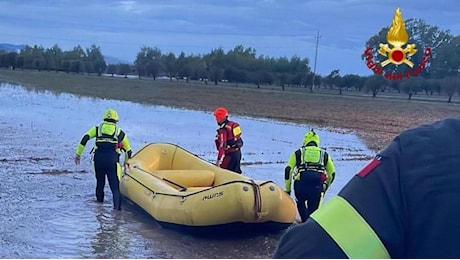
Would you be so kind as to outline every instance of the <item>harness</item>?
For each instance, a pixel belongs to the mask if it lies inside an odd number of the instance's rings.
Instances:
[[[115,126],[114,132],[110,134],[103,132],[103,125],[106,123],[101,123],[100,125],[96,127],[96,139],[95,143],[96,149],[106,149],[110,150],[117,151],[119,142],[118,137],[120,130],[115,124]]]
[[[325,174],[325,168],[324,163],[325,151],[322,149],[320,149],[320,155],[318,160],[317,161],[309,162],[305,160],[305,155],[307,151],[306,146],[303,146],[303,147],[295,152],[296,160],[296,166],[297,170],[293,176],[295,180],[299,180],[300,179],[300,175],[304,172],[314,172],[320,174]]]
[[[219,132],[220,129],[225,129],[227,137],[227,141],[226,146],[225,148],[227,152],[232,152],[240,149],[243,145],[243,141],[241,137],[242,133],[240,125],[237,123],[232,121],[228,121],[228,122],[221,126],[217,131]]]

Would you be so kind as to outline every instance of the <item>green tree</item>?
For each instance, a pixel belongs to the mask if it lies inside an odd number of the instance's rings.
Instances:
[[[309,60],[307,59],[302,59],[298,56],[294,56],[290,59],[289,64],[289,73],[292,75],[290,84],[293,85],[297,86],[301,86],[303,85],[307,86],[308,82],[306,80],[306,76],[311,73],[311,70],[309,66]]]
[[[177,71],[178,69],[177,60],[174,53],[171,52],[167,54],[162,56],[162,61],[167,74],[171,82],[173,77],[177,77]]]
[[[67,73],[72,72],[78,73],[83,72],[84,67],[83,63],[86,59],[86,53],[84,49],[79,45],[76,45],[72,50],[63,52],[62,63],[62,67]]]
[[[143,46],[139,52],[137,54],[136,59],[134,63],[138,76],[139,79],[143,78],[141,77],[147,75],[147,64],[149,60],[148,53],[150,52],[151,48],[146,46]]]
[[[91,47],[86,49],[86,60],[92,69],[91,71],[85,71],[89,73],[92,72],[96,72],[99,76],[106,70],[107,66],[105,59],[101,51],[100,47],[95,45],[96,44],[92,44]]]
[[[359,90],[363,87],[362,86],[364,83],[361,77],[355,74],[347,74],[342,77],[342,81],[341,82],[343,87],[347,89],[355,87],[353,88],[355,88]],[[342,88],[340,88],[340,94],[342,94]]]
[[[329,86],[330,89],[333,89],[335,85],[336,86],[340,88],[343,86],[341,86],[341,81],[340,70],[336,69],[335,69],[331,71],[329,75],[324,78],[323,79],[323,83],[328,86]],[[340,93],[341,93],[341,89],[340,89]]]
[[[107,69],[107,73],[112,75],[110,76],[113,77],[114,77],[114,75],[117,71],[117,66],[115,64],[112,64],[108,65]]]
[[[206,74],[206,64],[204,60],[199,56],[191,55],[187,57],[184,52],[182,52],[177,59],[178,73],[179,77],[181,78],[185,78],[185,79],[187,83],[192,79],[199,79],[203,77],[207,77]]]
[[[451,103],[452,98],[455,93],[459,90],[460,80],[458,77],[449,77],[444,79],[443,78],[441,88],[444,93],[448,96],[448,103]]]
[[[378,92],[380,92],[384,87],[386,83],[386,79],[378,75],[371,75],[373,76],[369,76],[366,81],[364,86],[366,90],[371,92],[372,93],[372,97],[375,98]]]
[[[16,59],[18,55],[18,53],[14,52],[10,52],[3,54],[4,58],[4,63],[5,67],[9,67],[14,70],[15,69],[17,65],[16,63]]]
[[[155,80],[159,75],[163,68],[162,59],[161,61],[162,54],[160,49],[156,47],[152,48],[151,47],[147,53],[148,61],[147,59],[146,69],[147,73]]]
[[[131,71],[131,66],[129,64],[125,63],[120,63],[119,65],[118,63],[117,70],[117,74],[120,75],[124,75],[124,78],[127,78],[127,76]]]
[[[143,46],[138,54],[134,63],[138,74],[139,79],[144,75],[148,76],[152,76],[155,81],[160,72],[163,68],[162,58],[162,54],[160,49],[155,47],[155,48]]]
[[[39,45],[35,45],[32,47],[28,45],[27,45],[20,51],[20,55],[25,58],[24,59],[24,68],[29,69],[36,69],[40,71],[41,70],[45,68],[45,64],[46,64],[44,56],[44,50],[43,46]]]
[[[286,57],[280,57],[279,59],[275,60],[275,62],[274,71],[277,76],[276,78],[278,83],[282,88],[283,92],[285,90],[285,86],[289,83],[290,62],[288,58]]]
[[[205,62],[206,60],[207,69],[209,76],[212,81],[213,81],[216,86],[221,79],[222,79],[223,73],[226,67],[226,57],[225,53],[221,47],[217,49],[214,49],[208,54],[204,56]]]
[[[442,78],[452,76],[457,76],[460,71],[460,36],[456,36],[450,41],[443,44],[439,49],[436,56],[433,60],[432,65],[433,76],[436,78]]]
[[[63,52],[61,48],[56,44],[52,46],[54,47],[48,48],[46,49],[44,54],[48,70],[54,70],[57,72],[61,69]]]
[[[408,100],[411,100],[412,96],[422,90],[422,82],[425,80],[421,78],[411,78],[406,80],[405,80],[400,84],[400,88],[404,93],[408,94]]]

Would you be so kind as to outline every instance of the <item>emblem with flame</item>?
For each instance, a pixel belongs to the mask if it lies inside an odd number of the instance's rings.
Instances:
[[[397,65],[404,63],[413,68],[414,64],[406,58],[414,55],[417,51],[415,44],[407,44],[405,48],[401,48],[408,42],[408,36],[402,16],[401,11],[397,7],[392,24],[387,34],[387,42],[391,44],[393,47],[391,50],[387,44],[380,43],[378,52],[382,55],[389,58],[384,61],[381,64],[383,67],[390,63],[390,62]]]
[[[414,63],[407,58],[410,57],[417,53],[416,44],[407,44],[409,38],[402,15],[401,10],[397,8],[390,28],[386,38],[388,43],[380,43],[378,51],[379,54],[387,58],[387,59],[380,63],[375,63],[373,59],[372,48],[367,48],[364,53],[364,54],[368,68],[374,71],[374,73],[381,75],[384,74],[385,78],[395,80],[400,80],[405,77],[416,76],[424,69],[429,60],[431,53],[431,49],[426,47],[422,63],[418,65],[416,69],[412,70],[408,70],[403,73],[395,74],[390,72],[384,73],[383,67],[384,67],[391,63],[398,65],[405,64],[411,68],[414,68]]]

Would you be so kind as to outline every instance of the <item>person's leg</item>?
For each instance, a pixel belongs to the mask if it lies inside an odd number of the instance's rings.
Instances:
[[[98,202],[103,202],[104,200],[104,196],[105,176],[105,167],[102,166],[105,166],[100,164],[97,160],[95,160],[94,165],[96,181],[96,191],[95,189],[96,198]]]
[[[303,222],[305,222],[308,218],[308,211],[305,203],[307,198],[306,193],[307,191],[300,181],[294,181],[294,191],[296,199],[297,208],[302,221]]]
[[[229,154],[226,154],[220,166],[221,168],[231,170],[230,167],[231,158]]]
[[[307,206],[308,216],[316,210],[318,209],[320,203],[321,197],[322,186],[312,186],[308,188],[307,195]]]
[[[311,171],[306,171],[301,174],[300,179],[301,177],[302,186],[305,190],[305,198],[307,202],[307,212],[306,217],[308,218],[310,214],[316,210],[319,206],[321,195],[322,187],[321,178],[321,174],[317,172]]]
[[[241,156],[241,151],[238,150],[238,151],[233,152],[225,155],[223,162],[221,166],[221,167],[232,171],[238,173],[242,173],[240,166]]]
[[[109,183],[110,188],[112,192],[113,198],[113,203],[114,209],[120,210],[121,208],[121,195],[119,189],[119,180],[117,174],[117,163],[113,163],[108,167],[107,176]]]
[[[234,152],[234,158],[233,156],[234,164],[234,171],[241,174],[242,173],[241,166],[241,150],[238,150]]]

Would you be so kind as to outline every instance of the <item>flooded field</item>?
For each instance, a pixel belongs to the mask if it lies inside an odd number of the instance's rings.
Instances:
[[[214,161],[215,157],[214,139],[216,126],[212,113],[208,113],[157,106],[149,106],[126,102],[76,97],[72,95],[29,91],[21,86],[2,84],[0,88],[0,131],[4,134],[0,146],[3,152],[0,156],[0,215],[2,220],[0,226],[0,258],[271,258],[282,233],[227,239],[214,239],[192,236],[161,228],[152,218],[136,208],[125,203],[122,211],[113,211],[110,195],[103,204],[96,203],[94,195],[95,181],[89,154],[93,141],[89,142],[82,157],[82,164],[76,167],[73,161],[76,146],[84,133],[91,127],[101,122],[103,111],[111,106],[119,112],[120,126],[128,135],[134,152],[149,142],[168,142],[177,144],[207,160]],[[230,116],[232,120],[238,121],[242,126],[245,145],[243,149],[243,173],[255,179],[270,179],[283,186],[283,170],[289,155],[301,145],[303,135],[311,126],[288,124],[262,119],[234,117]],[[337,178],[326,196],[326,200],[339,191],[354,174],[369,161],[373,154],[357,137],[345,131],[328,131],[314,128],[322,138],[321,146],[326,148],[334,160],[337,171]],[[105,194],[111,194],[107,184]]]

